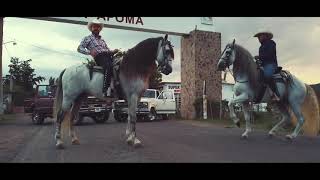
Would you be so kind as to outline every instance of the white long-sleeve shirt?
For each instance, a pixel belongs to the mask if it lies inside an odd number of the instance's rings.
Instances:
[[[83,54],[89,55],[92,50],[94,49],[97,53],[98,54],[105,52],[110,52],[110,50],[107,45],[105,41],[102,39],[100,35],[96,36],[93,34],[91,34],[83,39],[80,44],[78,48],[78,52],[82,53]]]

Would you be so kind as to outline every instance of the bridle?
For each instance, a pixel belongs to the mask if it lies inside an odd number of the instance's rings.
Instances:
[[[233,48],[229,45],[227,45],[223,51],[220,57],[220,59],[224,60],[224,61],[226,64],[226,69],[228,69],[228,70],[233,78],[234,78],[234,81],[238,83],[245,83],[249,82],[248,80],[242,81],[238,81],[234,75],[233,74],[231,70],[230,69],[231,64],[229,59],[231,54],[229,53],[226,54],[226,57],[221,57],[225,54],[223,53],[226,53],[227,48],[231,48],[233,51]]]
[[[168,61],[169,61],[167,57],[168,57],[168,55],[167,51],[171,51],[169,50],[171,49],[167,50],[166,48],[168,44],[169,46],[170,47],[174,47],[171,43],[170,41],[163,39],[161,40],[160,41],[158,47],[157,57],[156,58],[157,66],[158,70],[160,70],[165,67],[168,63]],[[163,60],[158,59],[159,51],[162,50],[163,56]]]

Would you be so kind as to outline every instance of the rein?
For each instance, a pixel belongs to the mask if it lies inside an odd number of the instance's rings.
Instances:
[[[228,62],[227,67],[227,68],[234,79],[235,82],[241,83],[245,83],[250,82],[248,80],[240,82],[241,81],[237,81],[237,80],[230,69],[230,66]],[[225,52],[227,48],[227,45],[221,54],[220,58],[218,59],[222,58],[222,57]]]
[[[244,81],[242,81],[242,82],[237,80],[235,76],[233,74],[229,67],[229,65],[227,68],[234,79],[235,82],[240,83],[245,83],[250,82],[248,80]]]

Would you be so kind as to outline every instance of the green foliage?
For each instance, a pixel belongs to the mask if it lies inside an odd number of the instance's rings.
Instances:
[[[160,87],[162,80],[162,76],[161,71],[160,73],[157,69],[154,74],[153,73],[149,80],[149,88],[154,89],[158,89]]]
[[[52,86],[56,84],[56,82],[55,78],[51,77],[49,79],[49,85]]]
[[[120,50],[114,55],[114,59],[115,58],[123,57],[126,53],[126,51],[120,51]]]
[[[32,61],[31,59],[25,60],[20,60],[16,57],[12,57],[10,61],[12,63],[8,65],[9,69],[9,73],[13,79],[13,101],[15,105],[23,105],[23,101],[25,98],[32,97],[34,93],[34,89],[33,86],[36,85],[45,80],[45,77],[39,76],[38,76],[34,73],[35,69],[31,67],[30,62]],[[6,79],[4,83],[4,91],[5,93],[9,92],[10,83],[10,79]]]
[[[32,60],[30,59],[28,60],[24,60],[20,61],[19,58],[13,57],[12,57],[10,62],[12,63],[9,66],[9,74],[13,77],[15,84],[23,86],[27,90],[29,90],[33,88],[33,85],[36,85],[45,80],[45,78],[41,76],[36,76],[35,72],[34,74],[35,69],[32,68],[30,64],[30,63]]]
[[[85,59],[88,61],[83,63],[83,64],[89,67],[97,66],[96,65],[96,64],[94,60],[92,59],[87,59],[89,58]]]

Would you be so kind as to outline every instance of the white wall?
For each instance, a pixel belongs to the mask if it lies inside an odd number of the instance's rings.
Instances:
[[[229,100],[233,99],[233,85],[231,84],[227,84],[223,83],[222,86],[222,100],[224,100],[231,101]]]

